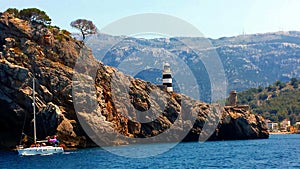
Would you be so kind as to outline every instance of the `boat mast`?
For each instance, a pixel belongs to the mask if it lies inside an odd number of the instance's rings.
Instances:
[[[34,129],[34,144],[36,144],[36,115],[35,110],[36,112],[35,107],[35,78],[33,74],[33,104],[32,102],[33,110],[33,115]]]

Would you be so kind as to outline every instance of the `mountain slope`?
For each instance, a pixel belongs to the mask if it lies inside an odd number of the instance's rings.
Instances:
[[[206,67],[211,65],[203,65],[202,57],[209,56],[211,51],[216,51],[224,67],[225,75],[228,80],[228,91],[233,90],[241,91],[252,87],[263,86],[267,86],[277,80],[286,81],[293,77],[300,78],[300,32],[291,31],[289,32],[280,32],[248,35],[244,35],[233,37],[226,37],[218,39],[192,38],[181,37],[177,38],[143,39],[139,39],[128,37],[111,36],[102,34],[94,35],[87,41],[87,45],[92,48],[95,56],[105,64],[116,67],[120,66],[126,59],[138,57],[142,58],[144,56],[156,58],[168,58],[173,55],[184,61],[193,72],[199,86],[200,99],[204,101],[210,101],[211,94],[210,92],[211,86],[209,76]],[[161,84],[161,74],[149,71],[148,74],[144,72],[143,79],[156,84]],[[148,64],[150,68],[158,65],[158,63],[153,64]],[[212,45],[203,45],[210,42]],[[138,62],[134,65],[139,66]],[[146,77],[152,77],[149,79]]]
[[[242,104],[249,104],[255,113],[263,115],[267,119],[277,122],[281,122],[282,120],[286,118],[290,119],[292,125],[296,123],[296,121],[300,121],[300,86],[299,88],[300,81],[293,77],[289,82],[285,82],[277,81],[275,83],[264,88],[262,87],[254,88],[238,93],[239,103]]]

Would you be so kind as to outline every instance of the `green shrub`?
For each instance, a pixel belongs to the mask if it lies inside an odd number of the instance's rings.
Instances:
[[[15,8],[9,8],[4,12],[8,12],[10,14],[14,15],[16,17],[20,16],[19,15],[19,10]]]
[[[258,96],[259,100],[266,100],[268,97],[268,95],[264,93],[262,94],[261,94]]]
[[[22,19],[27,20],[31,22],[35,22],[40,23],[47,25],[50,25],[51,24],[51,20],[49,16],[43,11],[40,10],[36,8],[28,8],[26,9],[22,9],[19,13],[19,17]]]

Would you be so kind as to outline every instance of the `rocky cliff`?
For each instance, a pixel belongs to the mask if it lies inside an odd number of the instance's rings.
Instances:
[[[268,138],[268,133],[262,117],[251,114],[250,110],[244,108],[230,107],[223,108],[217,105],[210,105],[200,101],[193,100],[186,96],[179,94],[166,92],[162,88],[145,81],[127,76],[120,72],[116,68],[105,66],[93,57],[90,50],[81,42],[70,37],[68,32],[55,27],[47,26],[22,20],[6,13],[1,13],[0,26],[0,148],[14,147],[19,142],[22,131],[32,137],[32,93],[32,78],[36,77],[36,98],[38,138],[42,139],[55,134],[68,147],[88,147],[97,145],[112,145],[145,142],[189,141],[206,140],[247,139]],[[74,70],[77,61],[86,63],[78,69]]]

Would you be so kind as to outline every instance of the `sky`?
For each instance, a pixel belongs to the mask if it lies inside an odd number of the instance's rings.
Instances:
[[[1,0],[0,7],[0,11],[4,11],[8,8],[15,8],[20,9],[34,7],[43,10],[49,15],[52,20],[52,24],[68,30],[72,32],[78,31],[70,26],[70,22],[80,18],[91,20],[100,29],[122,18],[137,14],[152,13],[167,14],[181,19],[191,24],[199,30],[206,37],[215,38],[235,36],[245,33],[249,34],[282,31],[292,31],[290,30],[300,31],[300,23],[299,19],[300,13],[300,0]]]

